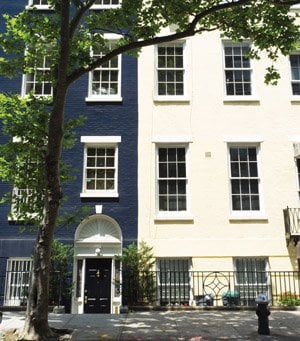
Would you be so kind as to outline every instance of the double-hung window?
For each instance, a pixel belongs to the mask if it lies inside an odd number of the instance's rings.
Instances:
[[[186,156],[187,150],[187,146],[159,146],[157,152],[157,160],[158,158],[157,173],[158,199],[158,211],[163,212],[178,213],[187,211],[187,182],[188,184],[187,173]]]
[[[258,146],[252,145],[240,146],[229,146],[230,177],[231,191],[231,203],[232,211],[261,211],[260,194],[259,188],[260,186],[260,182],[258,164]]]
[[[89,96],[86,100],[107,101],[119,101],[122,99],[121,96],[121,55],[119,55],[114,57],[105,63],[95,69],[90,73]],[[104,55],[99,46],[99,49],[93,48],[92,55],[94,59],[100,58]],[[114,41],[109,41],[109,49],[114,49]]]
[[[164,45],[157,45],[157,62],[156,66],[157,70],[157,86],[156,95],[162,98],[163,97],[166,99],[175,99],[182,97],[186,95],[185,84],[185,74],[184,51],[184,43],[180,42],[177,42]]]
[[[291,78],[292,94],[295,96],[300,96],[300,54],[292,54],[294,55],[290,55],[290,60],[291,74]]]
[[[19,306],[26,303],[28,295],[30,275],[31,268],[32,264],[32,260],[29,258],[20,258],[18,259],[14,258],[10,258],[7,262],[6,278],[5,287],[5,298],[4,305],[13,306]]]
[[[249,96],[253,95],[252,72],[251,63],[248,54],[250,50],[250,43],[224,43],[224,55],[225,77],[225,92],[227,96]]]
[[[118,197],[118,144],[121,140],[120,137],[108,137],[82,137],[81,140],[84,144],[84,159],[83,182],[83,189],[80,197]]]
[[[29,188],[22,188],[14,187],[13,190],[12,197],[11,214],[11,218],[12,220],[21,221],[25,219],[29,219],[34,217],[35,216],[38,199],[38,198],[35,191]]]
[[[38,157],[33,157],[29,156],[25,158],[18,158],[18,164],[16,170],[20,178],[15,183],[12,193],[10,219],[17,221],[25,221],[29,222],[35,218],[38,218],[38,214],[41,210],[41,203],[43,200],[43,192],[39,183],[39,162]],[[17,141],[17,138],[14,139]]]
[[[30,93],[32,93],[36,96],[52,96],[52,85],[49,77],[50,71],[49,59],[45,56],[41,56],[38,60],[32,72],[28,73],[23,76],[23,90],[22,92],[24,97]]]

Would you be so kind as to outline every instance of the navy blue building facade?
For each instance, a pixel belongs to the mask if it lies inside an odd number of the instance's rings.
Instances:
[[[97,96],[97,89],[107,94],[107,87],[102,88],[97,74],[85,75],[70,87],[66,107],[66,119],[73,118],[82,115],[86,117],[84,125],[76,128],[77,142],[71,150],[64,151],[63,156],[64,161],[72,166],[76,179],[64,184],[63,191],[68,200],[62,206],[70,213],[77,213],[83,205],[89,207],[90,213],[82,220],[67,228],[59,227],[55,234],[55,238],[65,243],[74,245],[72,313],[118,313],[121,303],[120,282],[122,278],[118,257],[122,252],[123,247],[137,240],[137,72],[137,59],[124,55],[118,57],[114,64],[109,66],[118,76],[117,82],[109,84],[111,96]],[[20,288],[26,284],[27,278],[14,278],[14,272],[21,271],[27,272],[30,268],[32,252],[36,234],[32,232],[20,232],[18,222],[9,220],[10,207],[2,204],[0,210],[0,295],[3,305],[20,305],[22,300]],[[0,77],[0,91],[24,94],[24,75],[12,80]],[[28,4],[28,0],[19,1],[1,0],[0,9],[1,14],[5,13],[14,14],[20,12]],[[11,187],[4,183],[0,183],[0,195],[13,190]],[[5,20],[1,16],[0,27],[2,32],[5,28]],[[0,134],[0,143],[5,143],[5,137]]]

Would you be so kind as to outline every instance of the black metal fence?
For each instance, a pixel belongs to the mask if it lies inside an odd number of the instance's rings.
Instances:
[[[122,293],[123,304],[132,306],[138,305],[181,306],[252,306],[256,304],[255,300],[259,294],[263,293],[267,295],[271,305],[300,305],[300,272],[272,271],[240,271],[215,271],[211,272],[191,271],[151,271],[144,273],[137,273],[123,272],[123,295]]]
[[[139,305],[174,306],[254,306],[257,295],[263,293],[267,295],[271,305],[300,305],[300,272],[274,271],[214,271],[210,272],[194,271],[154,271],[140,272],[122,271],[122,305],[134,306]],[[3,306],[7,309],[25,306],[27,301],[30,273],[26,271],[8,271],[0,275],[0,307]],[[71,297],[73,288],[71,274],[51,273],[49,298],[49,305],[62,305],[66,306],[66,312],[70,312]]]
[[[30,271],[7,271],[0,274],[0,307],[4,306],[7,310],[12,309],[21,309],[26,307],[30,280]],[[71,305],[72,285],[72,273],[62,273],[58,271],[50,272],[49,299],[49,306],[65,306],[66,312],[70,312]]]

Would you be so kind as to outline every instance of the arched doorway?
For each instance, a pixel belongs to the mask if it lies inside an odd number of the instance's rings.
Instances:
[[[96,214],[85,219],[78,227],[75,232],[74,251],[74,266],[73,279],[74,287],[72,301],[72,313],[118,313],[121,305],[120,284],[120,262],[118,259],[122,252],[122,232],[117,222],[112,218],[108,216],[100,214]]]

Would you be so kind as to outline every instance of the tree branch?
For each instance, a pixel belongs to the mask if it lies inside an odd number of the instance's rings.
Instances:
[[[77,11],[76,12],[73,18],[70,23],[70,38],[72,38],[80,22],[80,21],[86,12],[95,2],[95,0],[87,0],[86,2],[81,5],[79,10]]]
[[[211,7],[207,9],[196,15],[186,29],[180,32],[163,36],[160,36],[143,40],[135,41],[119,47],[110,52],[101,58],[99,58],[90,63],[90,65],[86,67],[82,67],[74,71],[68,76],[67,81],[69,85],[86,73],[93,70],[108,61],[112,58],[118,55],[135,49],[139,49],[143,47],[149,46],[172,41],[185,38],[191,36],[195,35],[199,30],[196,29],[197,24],[204,18],[210,15],[219,11],[242,6],[255,1],[253,0],[241,0],[228,3],[222,3]]]

